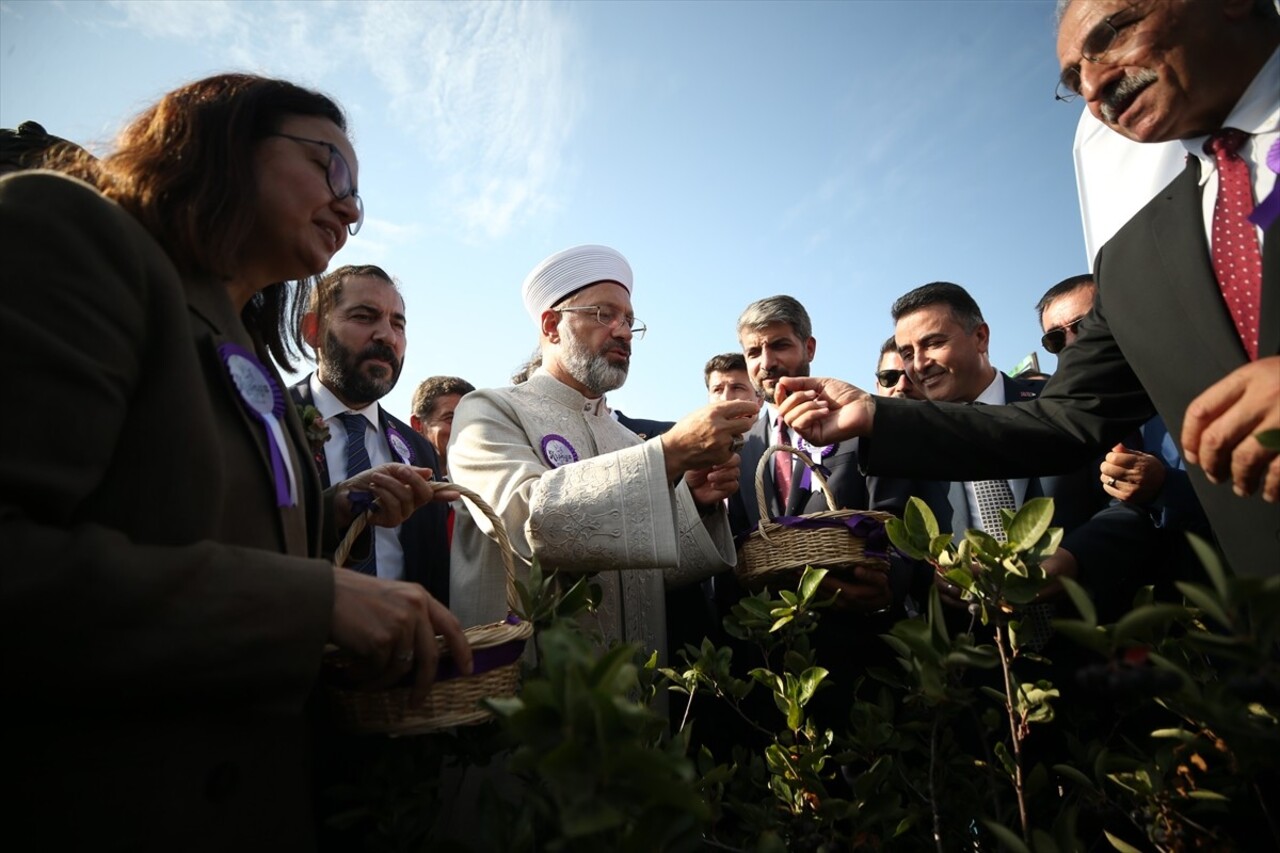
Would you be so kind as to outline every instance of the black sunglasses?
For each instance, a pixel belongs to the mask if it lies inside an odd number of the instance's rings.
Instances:
[[[905,370],[893,369],[887,369],[875,372],[875,376],[879,385],[885,388],[891,388],[897,385],[905,373]]]
[[[1066,346],[1068,333],[1074,334],[1080,322],[1084,319],[1083,315],[1061,326],[1051,329],[1043,335],[1041,341],[1042,345],[1047,352],[1055,355],[1061,352]]]

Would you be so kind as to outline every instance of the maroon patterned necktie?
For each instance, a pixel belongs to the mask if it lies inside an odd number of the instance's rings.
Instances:
[[[776,452],[773,457],[774,465],[774,479],[777,492],[779,509],[780,513],[785,514],[791,490],[794,458],[791,454],[783,452]],[[783,421],[779,420],[777,444],[790,446],[788,429]]]
[[[1251,182],[1247,163],[1239,156],[1238,151],[1249,135],[1234,128],[1224,128],[1211,136],[1204,146],[1205,152],[1215,157],[1219,183],[1212,224],[1212,258],[1213,268],[1225,301],[1250,360],[1256,360],[1258,355],[1259,308],[1261,292],[1262,268],[1260,249],[1254,224],[1248,219],[1254,208]]]

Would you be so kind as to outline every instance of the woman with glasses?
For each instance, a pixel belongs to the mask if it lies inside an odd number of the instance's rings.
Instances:
[[[444,632],[465,670],[470,656],[456,621],[420,587],[366,577],[320,558],[366,499],[373,498],[375,523],[395,524],[431,496],[419,470],[400,465],[376,468],[321,495],[303,428],[270,361],[289,367],[295,344],[286,333],[312,282],[363,220],[355,157],[340,108],[329,98],[285,82],[247,75],[220,75],[174,90],[132,122],[102,161],[72,156],[53,171],[28,172],[0,179],[0,242],[5,260],[4,336],[0,338],[12,398],[29,409],[11,411],[0,456],[0,531],[8,557],[0,574],[0,611],[11,716],[4,738],[7,772],[22,784],[9,813],[51,848],[293,850],[312,847],[304,713],[328,642],[347,650],[365,684],[383,686],[415,672],[423,693],[435,671],[437,630]]]

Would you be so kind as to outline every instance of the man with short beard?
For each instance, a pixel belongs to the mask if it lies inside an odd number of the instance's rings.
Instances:
[[[374,265],[344,266],[322,277],[301,320],[298,337],[314,350],[317,370],[289,390],[299,407],[314,406],[322,423],[305,423],[308,433],[328,431],[327,438],[312,440],[314,459],[325,487],[349,478],[355,470],[395,461],[438,472],[443,470],[433,446],[411,427],[385,411],[377,402],[394,388],[401,371],[406,344],[404,303],[395,281],[383,270]],[[418,582],[447,607],[449,559],[446,504],[431,502],[421,507],[397,528],[376,527],[362,537],[353,553],[352,568],[380,577]],[[362,444],[351,445],[353,436]]]
[[[609,640],[635,642],[667,659],[665,591],[697,583],[735,563],[735,552],[722,501],[738,489],[738,449],[757,407],[739,400],[710,405],[685,417],[661,435],[644,440],[614,420],[604,395],[624,384],[634,343],[645,331],[631,309],[632,271],[626,260],[612,248],[587,244],[545,258],[526,278],[522,289],[524,305],[538,329],[542,363],[521,385],[475,391],[463,397],[456,410],[449,456],[453,478],[476,491],[502,518],[522,575],[535,557],[544,570],[597,574],[604,596],[592,624]],[[456,518],[452,554],[451,607],[464,626],[494,622],[508,614],[501,554],[487,520],[473,509]]]

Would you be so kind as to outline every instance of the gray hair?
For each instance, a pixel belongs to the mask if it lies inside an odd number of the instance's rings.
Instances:
[[[793,297],[786,295],[778,295],[755,301],[746,307],[738,319],[737,330],[740,338],[744,331],[753,331],[762,329],[772,324],[783,323],[789,324],[798,338],[806,342],[812,335],[812,328],[810,318],[802,304]]]

